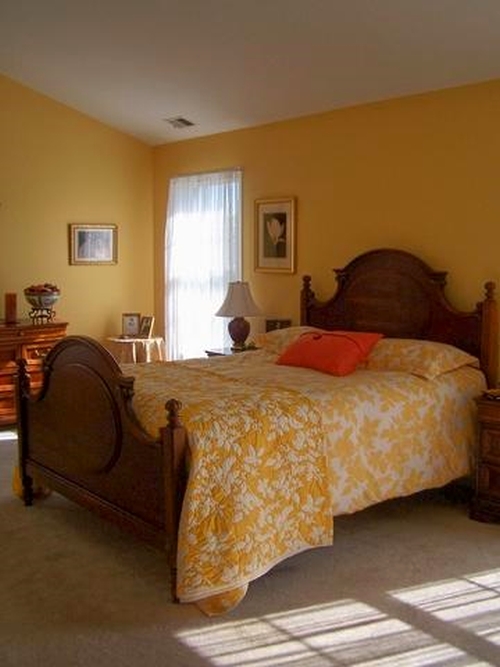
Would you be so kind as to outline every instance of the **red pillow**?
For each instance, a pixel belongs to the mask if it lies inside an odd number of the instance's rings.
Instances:
[[[353,372],[361,362],[365,360],[374,346],[383,336],[379,333],[363,332],[336,331],[319,333],[313,332],[304,333],[283,351],[276,361],[277,364],[304,367],[339,376],[347,375]]]

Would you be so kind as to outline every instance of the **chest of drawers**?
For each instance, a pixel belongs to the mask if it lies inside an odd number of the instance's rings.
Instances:
[[[57,321],[44,324],[34,324],[29,320],[7,325],[0,321],[0,426],[14,425],[16,421],[15,375],[17,370],[17,360],[24,359],[30,362],[31,387],[35,393],[41,387],[41,368],[43,359],[56,342],[60,340],[66,335],[67,323]]]

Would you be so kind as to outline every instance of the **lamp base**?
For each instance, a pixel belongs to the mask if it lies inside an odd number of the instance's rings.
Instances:
[[[240,351],[245,349],[245,343],[250,331],[250,324],[244,317],[235,317],[228,323],[228,331],[233,343],[231,349],[233,350]]]

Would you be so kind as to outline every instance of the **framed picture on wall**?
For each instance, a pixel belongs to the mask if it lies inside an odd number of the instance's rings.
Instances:
[[[140,313],[122,313],[122,337],[126,338],[129,337],[138,337],[139,335],[141,319]]]
[[[117,226],[111,224],[107,225],[93,224],[69,224],[69,263],[72,265],[92,265],[117,264]]]
[[[151,338],[152,336],[154,324],[154,316],[143,316],[140,321],[139,333],[139,337],[144,338]]]
[[[289,197],[271,199],[260,199],[255,201],[255,233],[256,237],[255,270],[263,272],[295,273],[295,197]]]

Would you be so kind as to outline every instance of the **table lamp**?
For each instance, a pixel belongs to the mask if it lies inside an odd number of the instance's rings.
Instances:
[[[232,349],[236,351],[240,351],[245,349],[245,342],[250,331],[250,324],[244,317],[260,316],[262,313],[260,309],[255,303],[251,294],[249,286],[247,282],[239,281],[229,283],[227,293],[223,304],[215,314],[219,316],[232,318],[228,325],[229,334],[233,342]]]

